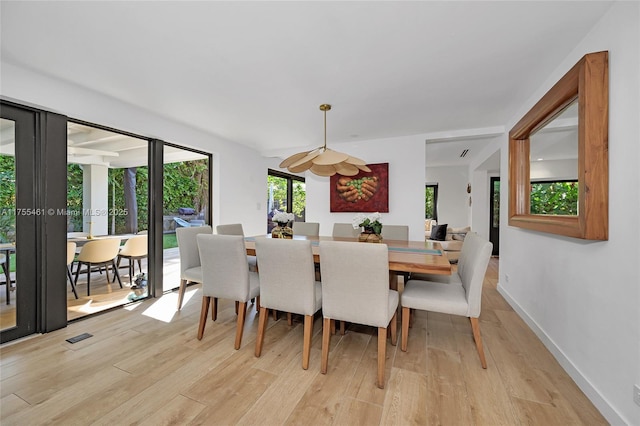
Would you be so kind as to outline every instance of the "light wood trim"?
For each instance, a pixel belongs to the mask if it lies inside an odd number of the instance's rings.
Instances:
[[[604,51],[586,55],[550,89],[530,111],[510,130],[509,139],[509,225],[537,231],[590,240],[608,240],[608,56],[608,52]],[[535,215],[530,214],[530,176],[529,172],[530,150],[530,135],[556,117],[568,105],[576,99],[578,100],[578,152],[579,212],[577,216]]]

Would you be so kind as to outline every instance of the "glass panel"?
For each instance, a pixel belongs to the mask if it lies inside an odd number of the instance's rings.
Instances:
[[[210,203],[209,198],[209,183],[210,170],[209,157],[203,154],[164,144],[163,202],[163,291],[169,291],[179,287],[180,279],[180,262],[176,236],[176,228],[208,225]],[[190,292],[186,292],[183,306],[187,302]]]
[[[271,219],[276,211],[287,211],[287,191],[288,179],[283,177],[268,175],[268,194],[267,198],[268,206],[267,229],[267,233],[270,234],[275,225]]]
[[[295,221],[305,221],[306,213],[306,183],[301,181],[293,180],[293,200],[292,211],[295,216]]]
[[[95,127],[68,122],[67,207],[67,241],[76,244],[76,259],[67,258],[74,286],[69,283],[68,302],[68,320],[74,319],[125,304],[147,295],[146,288],[142,288],[142,279],[137,280],[141,286],[136,286],[136,277],[142,278],[147,270],[147,243],[143,242],[138,249],[135,245],[141,239],[133,240],[138,234],[145,235],[148,228],[148,141]],[[89,242],[119,239],[121,244],[120,252],[114,256],[112,264],[109,259],[105,266],[93,266],[87,275],[87,264],[77,260],[85,260],[86,252],[82,253],[83,247]],[[77,298],[73,291],[75,285]]]
[[[7,119],[0,119],[0,329],[8,329],[16,326],[17,308],[16,267],[15,245],[16,241],[16,185],[15,162],[15,122]]]
[[[530,180],[531,184],[530,193],[530,214],[567,215],[577,215],[578,199],[578,105],[576,100],[565,109],[556,117],[530,137]]]
[[[492,228],[499,228],[500,224],[500,182],[501,181],[497,180],[493,182],[493,199],[492,201],[493,205],[492,214],[493,212],[492,219]]]

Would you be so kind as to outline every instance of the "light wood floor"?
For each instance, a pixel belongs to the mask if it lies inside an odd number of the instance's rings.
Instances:
[[[468,320],[447,315],[418,312],[409,338],[407,354],[387,341],[387,377],[384,391],[375,386],[377,338],[372,328],[351,326],[345,336],[333,335],[328,375],[320,375],[321,318],[315,320],[310,368],[301,370],[302,323],[297,320],[291,328],[284,317],[276,322],[270,319],[261,358],[253,357],[257,322],[254,308],[250,310],[240,351],[233,350],[236,318],[232,302],[221,301],[217,322],[208,321],[202,342],[196,339],[201,293],[199,287],[190,287],[182,312],[175,312],[177,294],[171,293],[157,299],[73,323],[65,329],[0,347],[0,424],[5,425],[89,425],[139,424],[143,425],[222,424],[388,425],[423,424],[465,425],[530,425],[607,424],[599,413],[496,290],[497,260],[492,259],[485,281],[480,319],[489,369],[481,369]],[[88,331],[94,336],[75,344],[66,343],[65,339]]]

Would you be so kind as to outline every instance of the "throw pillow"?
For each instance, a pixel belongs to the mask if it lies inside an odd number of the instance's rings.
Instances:
[[[445,241],[447,228],[447,224],[443,224],[439,225],[436,225],[432,227],[430,239],[440,241]]]

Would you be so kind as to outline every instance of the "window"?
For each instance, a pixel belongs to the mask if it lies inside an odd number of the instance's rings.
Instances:
[[[562,181],[537,181],[531,182],[531,189],[530,208],[531,214],[558,215],[578,215],[578,180],[564,180]]]
[[[426,184],[425,187],[425,219],[432,219],[437,220],[437,208],[438,188],[438,184]]]
[[[268,205],[267,228],[269,234],[274,226],[271,220],[275,211],[284,211],[294,213],[296,221],[305,221],[306,193],[306,189],[305,178],[269,169],[268,173],[267,198]]]

